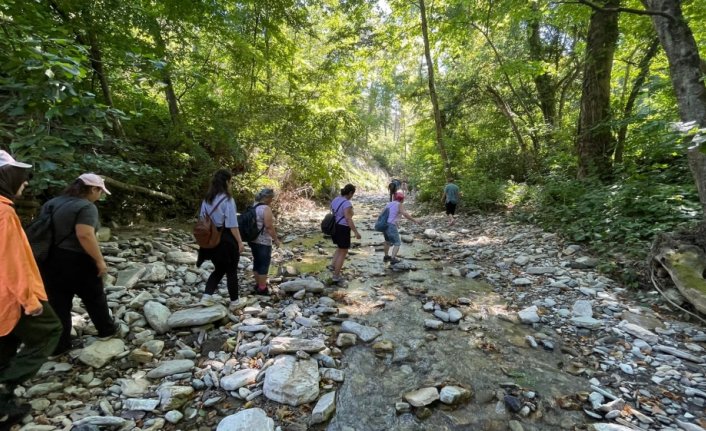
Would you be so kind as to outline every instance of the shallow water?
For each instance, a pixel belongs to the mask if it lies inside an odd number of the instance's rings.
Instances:
[[[505,304],[488,283],[465,278],[443,275],[443,265],[429,257],[438,253],[416,235],[414,244],[402,244],[401,254],[416,267],[415,271],[393,272],[382,263],[382,235],[371,230],[369,223],[358,223],[363,237],[362,246],[353,249],[346,265],[350,280],[344,289],[349,305],[344,307],[354,320],[379,329],[383,335],[375,341],[388,340],[394,344],[394,354],[377,356],[370,345],[361,343],[346,350],[342,359],[346,380],[338,389],[336,413],[330,423],[316,427],[330,431],[423,430],[506,430],[511,419],[520,420],[525,430],[567,430],[586,421],[583,413],[560,410],[554,404],[555,397],[571,395],[586,389],[586,381],[561,371],[562,354],[556,350],[529,349],[524,336],[533,334],[527,326],[499,319],[498,314],[504,314]],[[431,408],[431,417],[421,420],[412,413],[397,415],[394,403],[402,401],[405,393],[422,387],[455,384],[471,389],[474,394],[470,402],[454,409],[436,402]],[[424,330],[424,320],[434,316],[422,309],[422,304],[432,297],[438,301],[448,300],[453,304],[460,297],[471,298],[472,304],[463,309],[475,317],[477,321],[464,323],[464,332],[455,324],[448,324],[448,330]],[[538,411],[525,418],[508,412],[494,396],[507,383],[514,383],[525,390],[537,392]],[[363,206],[362,214],[372,220],[375,210]],[[329,256],[315,256],[326,264]],[[324,245],[332,253],[330,242]]]

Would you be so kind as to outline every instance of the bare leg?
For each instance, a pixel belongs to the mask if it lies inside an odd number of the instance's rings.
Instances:
[[[348,251],[347,249],[337,249],[337,259],[333,262],[334,268],[333,273],[334,277],[340,277],[340,273],[345,259],[347,255]]]
[[[394,259],[399,251],[400,247],[399,245],[395,245],[397,246],[393,246],[392,249],[391,258]]]
[[[390,243],[386,242],[384,242],[384,256],[388,256],[388,254],[390,247]]]

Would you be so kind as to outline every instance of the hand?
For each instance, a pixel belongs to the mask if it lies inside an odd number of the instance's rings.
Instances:
[[[29,316],[34,316],[32,317],[40,316],[43,312],[43,307],[41,303],[40,303],[38,308],[33,310],[25,310],[25,314]]]
[[[281,247],[282,244],[280,240],[279,239],[275,239],[275,245],[277,248]]]
[[[238,241],[238,250],[241,255],[243,253],[245,249],[244,244],[241,240],[239,243]]]
[[[107,274],[107,265],[105,261],[103,260],[97,262],[96,265],[98,273],[98,277],[101,277]]]
[[[355,238],[359,240],[361,239],[361,235],[357,232],[355,232]]]

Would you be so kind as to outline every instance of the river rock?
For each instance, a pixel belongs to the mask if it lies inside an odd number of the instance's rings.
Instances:
[[[250,385],[255,383],[259,370],[255,369],[243,369],[236,372],[230,375],[221,378],[220,384],[222,388],[228,391],[233,391],[238,389],[244,386]]]
[[[370,342],[382,334],[378,329],[371,327],[362,325],[352,321],[344,321],[341,326],[341,332],[347,332],[355,334],[359,338],[364,342]]]
[[[131,398],[123,401],[123,409],[126,410],[151,411],[155,410],[159,404],[159,400],[153,399],[143,399]]]
[[[439,394],[439,398],[442,403],[450,405],[455,405],[469,400],[471,396],[471,392],[467,389],[461,387],[455,386],[446,386],[441,389]]]
[[[130,289],[135,286],[140,279],[142,275],[146,269],[144,265],[134,265],[136,266],[119,271],[117,278],[116,285],[125,287],[126,289]]]
[[[312,425],[328,421],[335,411],[336,404],[335,399],[336,392],[332,391],[323,395],[318,401],[312,412],[311,417],[309,422],[311,426]]]
[[[448,309],[448,313],[449,319],[450,322],[455,323],[459,321],[463,318],[463,313],[457,309],[452,307]]]
[[[312,293],[320,293],[324,291],[325,285],[320,281],[312,277],[303,278],[289,281],[280,284],[279,289],[284,292],[291,293],[297,292],[301,290],[305,290]]]
[[[275,337],[270,341],[269,352],[272,355],[276,355],[284,353],[295,353],[298,351],[304,351],[308,353],[316,353],[324,350],[326,346],[323,340],[317,339],[302,339],[290,337]]]
[[[300,360],[293,356],[287,355],[281,355],[274,359],[274,363],[267,369],[263,390],[266,397],[271,400],[292,406],[296,406],[310,402],[316,399],[319,395],[319,387],[320,377],[316,360],[312,359]]]
[[[103,341],[99,340],[82,349],[78,359],[85,364],[97,368],[101,368],[116,356],[125,351],[125,344],[122,339],[115,338]]]
[[[45,395],[54,392],[58,392],[63,388],[63,384],[59,382],[48,382],[36,384],[31,387],[26,391],[25,395],[27,398],[31,398]]]
[[[439,393],[436,387],[427,387],[412,391],[404,394],[404,399],[410,404],[415,407],[422,407],[431,404],[437,400],[439,400]]]
[[[199,326],[220,320],[227,316],[228,310],[223,306],[218,304],[210,307],[198,307],[176,311],[169,317],[168,324],[171,328],[175,328],[191,326]]]
[[[165,260],[168,262],[179,264],[192,265],[196,264],[197,258],[196,254],[191,252],[175,251],[171,251],[166,254]]]
[[[222,419],[217,426],[216,431],[274,431],[274,420],[268,417],[264,410],[257,408],[253,408],[240,411],[236,414],[230,415]]]
[[[164,385],[158,389],[157,394],[158,392],[160,406],[163,411],[167,411],[177,409],[184,405],[190,400],[194,393],[194,388],[190,386]]]
[[[190,372],[195,365],[193,361],[188,359],[180,359],[176,360],[165,361],[159,364],[159,366],[151,370],[147,373],[147,377],[153,379],[157,379],[180,373]]]
[[[170,330],[170,326],[168,322],[171,312],[168,307],[156,301],[149,301],[144,306],[143,311],[146,319],[149,324],[158,334],[162,334]]]
[[[589,425],[589,430],[598,431],[631,431],[634,429],[628,427],[616,424],[604,423],[597,423]]]
[[[518,316],[521,322],[527,324],[531,324],[539,322],[540,318],[538,314],[538,307],[533,305],[518,312]]]
[[[639,338],[651,344],[657,343],[659,339],[657,335],[650,331],[635,324],[625,321],[621,321],[618,326],[618,328],[637,338]]]
[[[168,271],[166,265],[161,262],[156,262],[146,265],[144,273],[142,275],[142,280],[148,282],[161,282],[165,281],[168,275]]]
[[[592,330],[599,329],[603,326],[603,321],[586,316],[580,316],[576,317],[572,317],[571,321],[573,325],[579,328],[594,329]]]
[[[592,302],[587,300],[578,300],[573,304],[572,312],[573,316],[580,317],[592,317],[593,313],[592,308]]]

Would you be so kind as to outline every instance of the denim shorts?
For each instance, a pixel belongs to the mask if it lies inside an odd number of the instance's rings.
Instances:
[[[259,275],[267,275],[268,273],[271,261],[272,247],[271,245],[264,245],[251,242],[250,241],[249,245],[251,249],[253,257],[253,271]]]
[[[385,242],[392,244],[393,246],[397,246],[401,245],[401,241],[397,226],[396,224],[392,223],[388,223],[387,229],[383,233]]]

